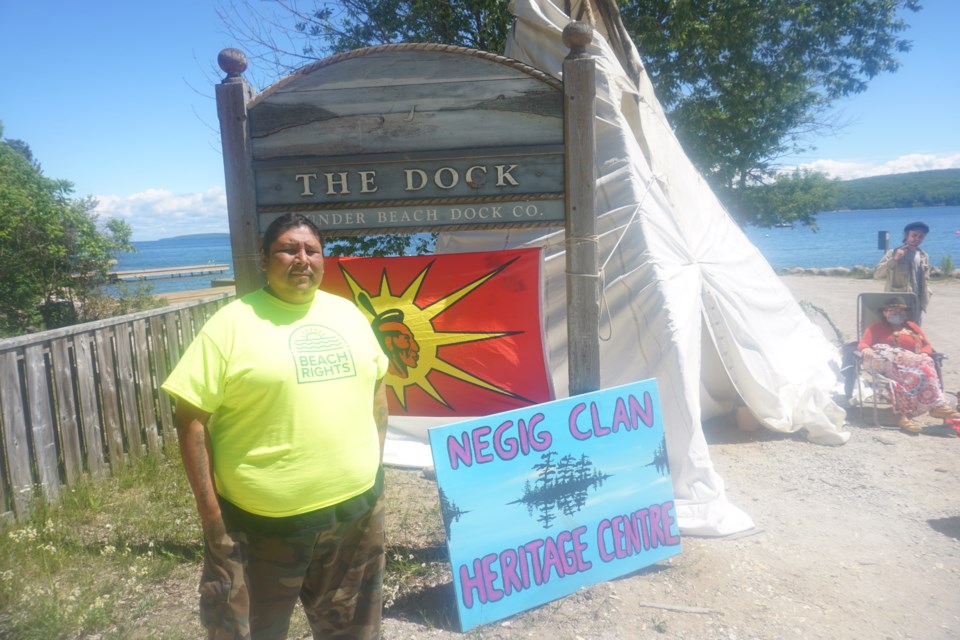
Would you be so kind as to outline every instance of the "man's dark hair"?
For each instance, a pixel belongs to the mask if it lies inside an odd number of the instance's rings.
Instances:
[[[928,225],[921,221],[918,221],[907,224],[904,228],[904,232],[905,234],[913,230],[918,230],[922,231],[926,234],[928,234],[930,230]]]
[[[300,227],[308,227],[319,241],[321,237],[319,229],[313,221],[301,214],[295,213],[286,213],[274,219],[269,225],[264,233],[261,246],[261,252],[265,255],[269,253],[269,248],[276,239],[285,232],[290,229]]]

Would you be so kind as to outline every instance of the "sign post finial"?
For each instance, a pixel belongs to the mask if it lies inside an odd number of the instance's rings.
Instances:
[[[589,23],[578,21],[574,21],[565,26],[562,33],[562,42],[571,50],[568,59],[573,58],[583,57],[587,55],[586,48],[592,43],[593,37],[593,28]]]
[[[223,71],[227,74],[223,81],[224,83],[239,82],[243,73],[247,69],[248,61],[246,56],[240,49],[234,48],[227,48],[220,51],[218,55],[218,64]]]

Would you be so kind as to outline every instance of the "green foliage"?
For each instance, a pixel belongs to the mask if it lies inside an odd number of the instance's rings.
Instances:
[[[827,3],[815,0],[725,0],[721,1],[629,0],[620,2],[624,23],[636,41],[656,91],[688,155],[722,195],[769,175],[777,158],[802,148],[803,135],[823,127],[822,113],[835,98],[865,91],[868,81],[879,73],[895,71],[899,65],[895,54],[909,50],[910,43],[898,36],[908,27],[899,12],[920,9],[917,0],[846,0]]]
[[[928,206],[960,206],[960,169],[946,169],[870,177],[838,183],[836,207],[847,209],[871,209],[904,208]]]
[[[99,319],[118,316],[161,307],[166,304],[163,300],[153,295],[153,286],[143,282],[130,283],[122,282],[112,285],[112,290],[109,294],[102,289],[90,291],[75,314],[75,322],[86,322]]]
[[[658,96],[688,155],[731,210],[741,218],[770,225],[749,206],[745,188],[765,181],[775,173],[777,159],[804,149],[804,137],[831,127],[823,118],[833,99],[864,91],[870,78],[898,69],[897,55],[911,48],[901,34],[908,28],[902,13],[920,10],[919,0],[596,0],[601,3],[618,6],[625,26],[636,42]],[[502,53],[510,18],[504,0],[346,0],[336,3],[308,0],[277,5],[236,0],[221,15],[234,35],[251,47],[254,61],[270,60],[285,73],[323,55],[371,45],[394,42],[442,42]],[[802,202],[790,208],[802,213],[810,204]],[[276,43],[293,42],[287,50]],[[241,13],[256,16],[248,19],[237,18]]]
[[[831,180],[821,173],[801,170],[792,173],[778,175],[773,183],[761,186],[750,187],[737,193],[739,199],[740,223],[764,227],[770,227],[776,224],[791,224],[798,223],[816,229],[816,214],[833,208],[837,182]]]
[[[323,0],[293,0],[277,5],[248,0],[228,0],[222,4],[219,14],[231,32],[256,50],[254,61],[266,61],[274,66],[273,71],[289,72],[307,61],[354,49],[388,43],[413,42],[452,44],[483,50],[502,53],[511,17],[503,0],[340,0],[334,3]]]
[[[497,0],[340,0],[340,11],[335,14],[327,8],[316,12],[311,20],[296,24],[298,29],[313,36],[324,35],[332,51],[338,52],[378,44],[394,42],[427,42],[453,44],[489,51],[503,51],[505,37],[505,27],[509,22],[507,3]]]
[[[16,140],[0,140],[0,335],[12,335],[64,325],[78,320],[77,312],[91,296],[97,295],[116,251],[132,249],[129,242],[131,230],[128,224],[120,220],[109,220],[102,229],[93,210],[97,203],[91,198],[72,199],[72,185],[69,181],[49,179],[44,175],[26,143]]]
[[[953,260],[951,254],[948,253],[941,258],[940,265],[942,271],[945,276],[949,276],[953,273],[955,269],[955,265]]]
[[[198,637],[198,628],[186,633],[141,628],[141,618],[147,609],[161,605],[164,591],[156,587],[183,567],[200,564],[200,533],[190,489],[173,446],[166,456],[151,455],[134,461],[115,476],[96,483],[86,479],[63,494],[59,506],[51,506],[39,499],[34,505],[30,520],[0,529],[0,631],[0,637],[28,640],[83,637],[124,638],[135,637]]]
[[[325,251],[332,256],[374,256],[378,257],[410,255],[423,255],[431,252],[436,240],[437,234],[391,234],[372,236],[357,236],[328,238],[324,242]]]
[[[119,468],[114,476],[95,481],[87,478],[62,492],[58,506],[36,501],[30,518],[18,523],[0,522],[0,639],[45,640],[56,638],[191,640],[204,636],[196,610],[196,587],[202,564],[202,535],[192,493],[175,442],[168,442],[163,453],[130,460],[130,465]],[[417,488],[414,472],[388,468],[386,484],[388,495],[386,571],[384,577],[384,600],[403,615],[402,601],[415,609],[425,588],[449,582],[449,559],[443,549],[443,526],[435,493]],[[290,638],[310,637],[308,622],[298,606],[290,631]],[[457,623],[444,619],[436,622],[446,629]]]
[[[820,173],[804,171],[778,175],[773,183],[751,187],[735,192],[737,203],[735,209],[744,224],[768,227],[781,223],[797,223],[816,227],[815,213],[838,209],[848,210],[902,208],[926,206],[960,206],[960,168],[878,176],[846,181],[830,180]]]

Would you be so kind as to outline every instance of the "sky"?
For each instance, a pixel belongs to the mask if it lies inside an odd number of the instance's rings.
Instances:
[[[214,0],[167,0],[163,2],[50,0],[0,0],[0,116],[4,138],[25,140],[47,176],[74,182],[76,197],[91,196],[98,200],[97,213],[104,219],[117,216],[132,224],[134,240],[151,240],[186,234],[228,231],[223,169],[213,87],[223,76],[215,61],[220,50],[242,44],[228,34]],[[924,0],[921,13],[907,15],[914,49],[901,56],[901,70],[875,78],[865,93],[838,102],[831,116],[845,124],[840,131],[811,139],[814,150],[780,160],[786,166],[810,167],[841,179],[923,170],[960,167],[960,89],[955,66],[960,57],[960,3],[955,0]]]

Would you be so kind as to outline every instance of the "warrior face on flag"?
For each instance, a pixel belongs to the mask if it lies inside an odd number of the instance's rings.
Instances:
[[[409,377],[408,369],[417,367],[419,359],[420,346],[409,327],[403,322],[404,314],[401,309],[390,309],[377,315],[371,325],[383,349],[389,360],[389,373],[404,379]]]

